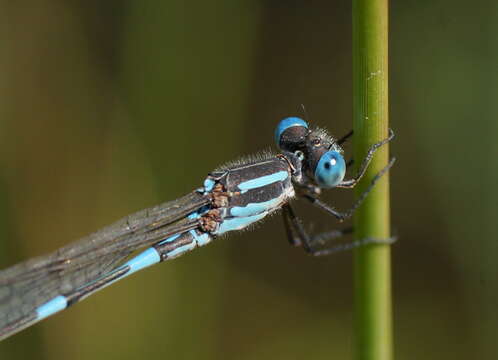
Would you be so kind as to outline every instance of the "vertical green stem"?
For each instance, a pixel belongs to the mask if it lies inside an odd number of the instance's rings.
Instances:
[[[388,0],[353,0],[353,42],[354,140],[355,146],[354,155],[355,159],[362,159],[371,145],[387,137],[388,129]],[[390,271],[390,246],[382,244],[359,247],[354,253],[355,289],[355,344],[356,358],[363,360],[387,360],[392,358],[391,278]],[[355,232],[357,239],[372,237],[381,239],[390,237],[389,198],[388,178],[387,173],[377,184],[364,203],[358,210],[355,216]],[[376,154],[363,180],[356,190],[356,196],[363,192],[373,176],[388,163],[388,146],[383,146]]]

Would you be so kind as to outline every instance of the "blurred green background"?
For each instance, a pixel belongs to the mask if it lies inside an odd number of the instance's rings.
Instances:
[[[0,3],[0,263],[2,268],[36,255],[44,254],[137,210],[183,195],[201,184],[206,174],[220,163],[273,145],[273,128],[283,116],[301,115],[299,104],[305,104],[311,123],[326,127],[337,137],[352,128],[351,4],[347,1],[34,1]],[[393,230],[400,238],[393,251],[395,353],[399,359],[442,359],[497,358],[497,317],[498,191],[498,2],[494,1],[393,1],[390,14],[390,91],[391,125],[398,135],[390,150],[399,159],[391,174]],[[83,302],[0,343],[0,359],[331,359],[352,357],[352,273],[351,252],[317,260],[287,245],[280,217],[274,217],[255,230],[223,239],[180,259],[151,268],[113,286]],[[339,226],[304,202],[297,206],[299,213],[312,216],[315,231]],[[324,197],[343,210],[351,203],[352,193],[335,189]]]

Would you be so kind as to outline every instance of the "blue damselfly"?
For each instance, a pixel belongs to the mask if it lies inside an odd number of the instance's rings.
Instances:
[[[131,274],[154,264],[177,257],[206,244],[228,232],[243,229],[278,210],[282,211],[288,238],[292,245],[301,246],[311,255],[319,256],[379,240],[368,239],[327,247],[327,241],[349,233],[351,229],[342,230],[313,235],[309,235],[291,207],[290,200],[296,197],[303,198],[340,220],[348,219],[364,199],[377,181],[394,163],[394,159],[375,176],[366,190],[347,212],[339,212],[318,199],[321,189],[354,187],[365,172],[377,148],[390,141],[394,136],[391,130],[388,138],[371,146],[356,175],[349,180],[344,180],[347,166],[342,154],[341,144],[351,136],[352,132],[337,141],[321,128],[310,129],[306,121],[296,117],[290,117],[281,121],[275,130],[275,141],[280,150],[279,155],[266,152],[224,165],[209,174],[200,188],[176,200],[132,214],[101,230],[48,255],[39,257],[0,271],[0,339],[5,338],[39,321],[68,307],[101,289]],[[147,247],[144,251],[130,258],[134,251]]]

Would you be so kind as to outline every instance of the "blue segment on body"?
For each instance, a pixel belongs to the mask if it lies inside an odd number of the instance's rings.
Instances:
[[[67,298],[64,296],[60,295],[52,299],[40,306],[36,309],[37,317],[38,321],[52,315],[66,308],[67,306]]]
[[[230,214],[235,217],[246,217],[259,214],[273,209],[278,207],[281,202],[281,198],[276,198],[264,202],[256,203],[250,203],[243,207],[232,207],[230,210]]]
[[[204,233],[200,235],[197,234],[196,230],[190,230],[190,233],[197,243],[198,246],[203,246],[210,242],[211,241],[211,237],[210,236],[208,233]]]
[[[130,268],[129,272],[126,273],[126,276],[150,266],[160,262],[161,260],[160,256],[157,251],[153,248],[149,248],[144,251],[124,264],[123,266],[129,266]]]
[[[202,207],[196,211],[191,213],[188,215],[187,216],[188,219],[197,219],[201,217],[204,213],[210,210],[210,206],[204,206]]]
[[[307,122],[300,118],[296,117],[290,117],[283,119],[278,125],[275,131],[275,142],[278,146],[280,142],[280,137],[283,132],[287,129],[294,126],[302,126],[306,128],[308,128],[308,126]]]
[[[269,213],[264,212],[259,214],[251,216],[243,217],[238,217],[226,219],[220,224],[218,230],[217,228],[216,234],[222,234],[229,231],[238,230],[242,229],[253,223],[258,221],[265,217]]]
[[[215,181],[209,178],[206,178],[203,184],[205,193],[206,192],[210,192],[213,188],[215,184]]]
[[[159,244],[163,244],[169,242],[171,242],[177,239],[181,234],[182,233],[177,233],[179,234],[176,234],[172,236],[171,236],[164,240],[159,243]]]
[[[263,176],[246,181],[242,182],[237,185],[239,189],[243,191],[248,190],[259,188],[273,183],[287,179],[288,175],[288,171],[279,171],[272,174]]]

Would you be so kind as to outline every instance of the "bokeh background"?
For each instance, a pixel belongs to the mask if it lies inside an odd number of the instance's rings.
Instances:
[[[3,268],[30,257],[46,253],[137,210],[183,195],[200,185],[208,171],[226,161],[273,145],[273,128],[283,116],[302,115],[299,104],[305,104],[310,121],[340,136],[352,128],[351,5],[349,1],[57,1],[0,1],[0,264]],[[410,0],[392,2],[390,12],[390,118],[397,137],[390,150],[399,159],[391,174],[393,228],[400,239],[393,249],[393,274],[395,353],[399,359],[448,359],[493,358],[497,357],[498,303],[497,267],[498,241],[498,2],[490,1]],[[226,238],[180,259],[143,271],[63,312],[0,343],[0,359],[331,359],[350,359],[352,352],[352,253],[317,259],[287,245],[280,217],[274,217],[255,230]],[[311,217],[316,230],[339,226],[304,202],[298,205],[299,214]],[[325,198],[344,210],[353,196],[346,190],[334,190]]]

